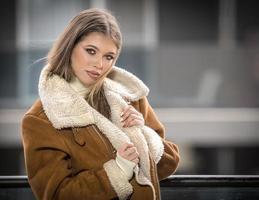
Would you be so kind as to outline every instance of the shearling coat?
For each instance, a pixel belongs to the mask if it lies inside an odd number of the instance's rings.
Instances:
[[[179,157],[177,145],[165,140],[164,128],[156,116],[146,97],[149,91],[142,81],[132,74],[120,68],[114,66],[112,71],[104,81],[104,91],[108,102],[111,108],[111,121],[106,118],[88,104],[83,97],[76,93],[65,80],[56,75],[48,77],[49,67],[45,66],[41,73],[39,84],[39,91],[40,99],[36,101],[24,116],[22,124],[22,135],[28,179],[33,192],[38,199],[47,200],[58,199],[62,200],[107,199],[143,199],[147,200],[160,199],[159,181],[174,173],[178,165]],[[129,181],[115,163],[116,151],[124,142],[132,142],[138,149],[140,160],[139,165],[135,167],[133,178]],[[144,115],[145,125],[123,128],[120,122],[120,113],[129,103]]]

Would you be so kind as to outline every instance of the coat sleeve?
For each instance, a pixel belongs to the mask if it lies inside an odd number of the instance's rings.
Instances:
[[[26,168],[29,182],[34,193],[38,199],[45,200],[49,200],[53,199],[57,200],[62,199],[62,200],[71,199],[75,200],[88,199],[109,199],[116,198],[117,196],[110,182],[104,167],[99,169],[89,170],[85,169],[75,173],[71,167],[71,160],[69,151],[64,140],[57,136],[57,130],[53,128],[49,122],[33,115],[27,114],[24,118],[22,124],[22,136],[25,155]]]
[[[159,180],[161,180],[167,177],[175,172],[178,166],[180,158],[179,154],[179,150],[176,144],[173,143],[165,139],[165,129],[161,122],[159,120],[154,111],[150,105],[146,97],[144,97],[137,102],[133,102],[133,106],[142,113],[145,121],[145,125],[151,128],[158,133],[158,134],[162,139],[162,141],[164,145],[164,152],[160,160],[157,165],[158,176]]]

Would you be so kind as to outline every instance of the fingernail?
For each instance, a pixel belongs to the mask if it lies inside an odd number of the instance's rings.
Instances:
[[[119,115],[122,116],[123,116],[123,112]]]

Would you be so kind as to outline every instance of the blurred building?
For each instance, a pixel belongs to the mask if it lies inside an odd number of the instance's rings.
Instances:
[[[53,42],[63,30],[70,19],[83,9],[93,7],[106,8],[112,11],[119,21],[124,38],[124,47],[117,65],[127,69],[143,79],[150,89],[149,99],[161,120],[166,126],[168,138],[178,144],[181,150],[182,160],[177,174],[259,174],[259,162],[257,158],[259,147],[259,2],[255,0],[198,0],[194,1],[188,0],[73,0],[2,0],[0,24],[2,29],[0,33],[1,82],[0,87],[0,156],[5,159],[0,165],[0,175],[15,174],[24,174],[24,162],[20,134],[20,122],[24,113],[38,96],[37,91],[38,76],[45,62],[40,59],[45,57]]]

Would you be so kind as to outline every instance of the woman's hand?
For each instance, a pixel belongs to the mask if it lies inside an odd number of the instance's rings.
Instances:
[[[122,125],[124,128],[129,127],[136,125],[144,125],[144,119],[142,114],[135,109],[132,105],[128,105],[121,114],[121,121]]]
[[[139,154],[135,146],[131,143],[125,143],[117,150],[119,151],[117,151],[120,156],[127,160],[134,162],[136,164],[140,163],[139,162]]]

